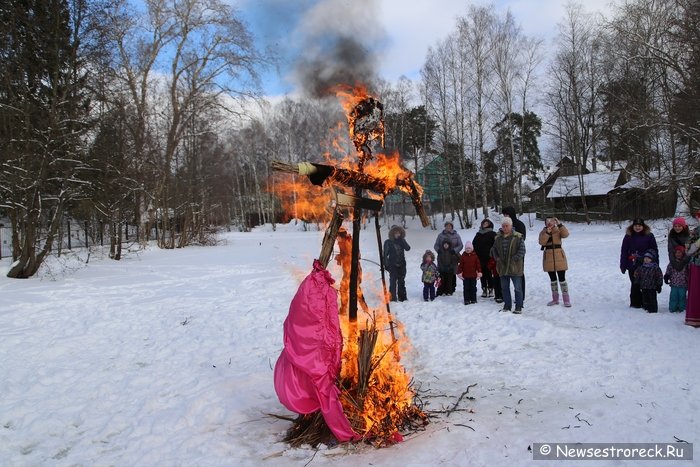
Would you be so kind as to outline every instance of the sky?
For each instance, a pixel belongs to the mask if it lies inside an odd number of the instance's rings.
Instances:
[[[239,0],[238,7],[248,23],[260,46],[275,48],[280,59],[278,68],[263,75],[264,94],[277,97],[282,94],[294,94],[301,91],[299,75],[294,73],[295,66],[313,74],[317,68],[302,61],[322,52],[324,42],[331,36],[350,34],[358,39],[359,47],[351,57],[351,62],[359,65],[358,74],[369,66],[383,79],[394,82],[402,76],[417,80],[428,50],[454,30],[457,17],[466,13],[471,2],[460,0],[339,0]],[[558,31],[558,24],[563,17],[567,2],[560,0],[499,0],[491,4],[500,14],[510,9],[526,35],[542,38],[549,49]],[[611,12],[610,0],[586,0],[585,9],[589,12]]]

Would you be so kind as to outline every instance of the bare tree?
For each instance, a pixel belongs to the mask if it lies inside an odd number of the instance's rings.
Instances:
[[[473,67],[474,101],[476,113],[477,140],[476,145],[481,162],[480,166],[482,182],[481,198],[483,217],[488,216],[488,193],[486,189],[487,181],[487,164],[485,155],[486,133],[485,129],[488,125],[488,119],[492,116],[489,111],[492,100],[494,81],[494,69],[492,59],[494,44],[494,30],[496,22],[490,8],[470,6],[468,16],[458,19],[458,29],[460,36],[464,36],[464,42],[467,48],[465,52],[469,55]]]
[[[548,94],[548,104],[559,124],[554,130],[555,135],[560,139],[567,153],[571,155],[578,168],[580,190],[586,221],[590,222],[585,196],[585,190],[583,177],[600,131],[596,123],[596,117],[599,110],[599,93],[602,77],[599,72],[597,58],[600,54],[600,45],[596,27],[591,16],[585,13],[580,5],[568,4],[564,21],[560,26],[560,32],[557,40],[558,50],[550,68],[551,82]]]
[[[511,118],[513,114],[515,95],[515,88],[520,71],[519,63],[520,59],[520,47],[522,40],[520,30],[515,24],[512,14],[508,11],[504,17],[495,22],[495,34],[493,59],[495,72],[497,79],[497,93],[503,114],[506,116],[509,145],[511,166],[511,178],[515,183],[515,200],[518,212],[522,212],[522,195],[523,155],[521,150],[516,156],[515,139],[512,130],[513,126]]]

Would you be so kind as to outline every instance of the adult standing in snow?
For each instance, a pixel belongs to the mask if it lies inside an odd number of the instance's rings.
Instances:
[[[543,270],[549,274],[552,294],[552,300],[546,304],[550,306],[559,304],[559,287],[561,288],[563,303],[566,308],[571,306],[568,288],[565,275],[568,268],[568,264],[566,255],[562,247],[562,239],[569,237],[569,230],[555,217],[550,217],[545,219],[545,226],[539,234],[539,243],[543,252]]]
[[[512,313],[519,314],[522,312],[523,301],[522,284],[522,280],[524,265],[524,257],[526,252],[524,239],[520,233],[513,230],[513,220],[509,217],[503,217],[501,229],[495,238],[491,253],[495,260],[497,265],[497,272],[500,277],[504,304],[502,311],[511,311],[512,303],[510,288],[510,282],[512,282],[514,287],[515,303],[515,308]]]
[[[513,222],[513,229],[517,232],[521,234],[523,242],[525,241],[526,237],[526,227],[524,223],[517,218],[517,214],[514,207],[510,206],[502,208],[502,215],[509,217]],[[523,269],[522,282],[522,286],[523,302],[525,295],[525,285],[524,266]]]
[[[453,223],[451,221],[447,221],[444,225],[444,229],[437,237],[434,246],[434,251],[440,251],[444,242],[448,242],[451,246],[452,250],[459,256],[463,248],[463,244],[462,240],[460,236],[454,229]]]
[[[472,242],[475,251],[479,259],[482,273],[481,282],[482,293],[481,298],[494,296],[494,279],[488,267],[488,263],[490,258],[490,251],[497,233],[493,229],[494,226],[491,220],[487,218],[482,221],[479,230],[475,235]]]
[[[635,218],[627,229],[621,246],[620,263],[620,269],[623,274],[628,273],[630,284],[630,302],[629,306],[635,308],[642,308],[643,304],[641,290],[637,282],[634,277],[634,272],[642,263],[644,254],[649,250],[654,250],[658,255],[658,247],[654,236],[650,229],[641,218]]]
[[[700,225],[692,231],[688,242],[687,255],[689,261],[688,298],[687,302],[685,324],[696,327],[700,327]],[[695,215],[696,219],[700,222],[700,210]]]
[[[685,246],[688,241],[690,235],[689,228],[684,217],[678,217],[673,220],[672,227],[668,235],[668,250],[669,262],[673,262],[675,258],[675,251],[678,246]]]
[[[407,296],[405,283],[406,271],[406,266],[405,251],[409,251],[410,247],[405,238],[406,233],[404,229],[397,225],[393,225],[389,232],[389,238],[384,242],[383,251],[385,268],[388,270],[389,274],[391,301],[403,301],[407,300]]]
[[[437,265],[439,274],[440,282],[437,292],[437,296],[443,295],[452,296],[456,289],[456,271],[459,260],[459,256],[453,250],[450,242],[445,241],[437,254]]]

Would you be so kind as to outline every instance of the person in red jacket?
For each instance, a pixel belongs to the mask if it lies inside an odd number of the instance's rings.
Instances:
[[[476,298],[477,282],[482,276],[482,271],[480,261],[478,256],[474,251],[472,242],[467,242],[464,251],[461,255],[457,270],[457,274],[463,281],[464,304],[469,305],[477,302]]]

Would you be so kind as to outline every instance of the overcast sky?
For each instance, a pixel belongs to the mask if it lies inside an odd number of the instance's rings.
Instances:
[[[351,34],[357,37],[364,52],[373,59],[374,69],[383,78],[393,82],[403,75],[415,80],[425,59],[427,50],[455,29],[455,18],[466,13],[471,2],[460,0],[239,0],[238,6],[261,44],[274,47],[282,56],[280,71],[266,74],[264,78],[265,93],[271,96],[299,92],[299,78],[293,73],[301,58],[308,58],[325,38],[337,34]],[[510,9],[525,34],[542,38],[548,48],[559,30],[557,24],[562,20],[567,2],[560,0],[498,0],[494,3],[472,2],[481,5],[493,5],[500,14]],[[610,0],[586,0],[583,4],[588,12],[610,12]]]

